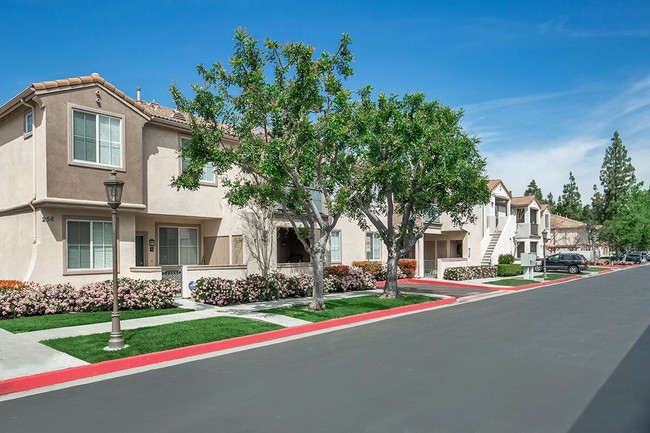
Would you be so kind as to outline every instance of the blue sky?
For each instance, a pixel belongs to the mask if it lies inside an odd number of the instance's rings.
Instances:
[[[521,195],[533,177],[545,193],[552,192],[557,199],[571,169],[576,177],[584,201],[588,201],[598,177],[604,153],[614,130],[618,130],[635,166],[638,179],[650,185],[650,1],[465,1],[461,2],[407,1],[302,2],[298,1],[173,1],[53,2],[0,0],[0,25],[6,37],[0,56],[0,105],[34,82],[85,75],[96,72],[132,97],[141,85],[143,99],[173,105],[167,88],[174,80],[184,89],[197,79],[195,64],[226,61],[231,52],[234,29],[242,25],[259,40],[268,37],[281,41],[305,41],[320,50],[334,50],[342,32],[352,35],[355,73],[349,84],[354,88],[369,84],[379,91],[400,93],[421,91],[445,104],[466,110],[463,124],[468,132],[481,138],[480,152],[488,159],[488,176],[502,179],[515,195]]]

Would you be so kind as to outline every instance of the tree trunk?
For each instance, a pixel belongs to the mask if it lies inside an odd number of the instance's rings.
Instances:
[[[397,282],[397,270],[398,268],[397,263],[399,258],[396,251],[394,246],[389,248],[387,265],[386,280],[384,287],[384,291],[381,297],[391,299],[401,298],[402,296],[399,290]]]
[[[314,246],[313,255],[312,254],[313,290],[312,300],[309,306],[309,310],[315,311],[324,310],[326,309],[323,297],[324,291],[324,247],[321,246],[319,241],[319,244]]]

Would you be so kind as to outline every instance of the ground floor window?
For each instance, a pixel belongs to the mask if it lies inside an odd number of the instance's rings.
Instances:
[[[159,265],[163,266],[170,265],[191,265],[198,264],[199,253],[198,240],[198,229],[187,227],[159,227]]]
[[[331,263],[341,263],[341,235],[340,231],[332,231],[330,234],[330,259]]]
[[[382,243],[381,238],[378,233],[366,233],[365,243],[366,255],[366,260],[381,260],[381,247]]]
[[[111,222],[101,221],[91,221],[67,220],[67,269],[107,269],[112,267],[112,226]]]

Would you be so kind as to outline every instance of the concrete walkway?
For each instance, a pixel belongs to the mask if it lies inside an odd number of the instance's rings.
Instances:
[[[88,363],[38,343],[44,340],[110,332],[110,322],[14,334],[0,328],[0,380],[3,380],[84,365]],[[197,303],[187,299],[178,299],[176,303],[179,307],[190,309],[195,311],[183,313],[121,321],[121,328],[125,330],[214,317],[239,317],[273,323],[285,327],[293,327],[310,323],[306,321],[281,315],[259,312],[262,310],[308,304],[312,298],[293,298],[279,300],[221,307]],[[366,295],[370,293],[382,293],[378,290],[329,294],[325,296],[325,300],[332,300]]]

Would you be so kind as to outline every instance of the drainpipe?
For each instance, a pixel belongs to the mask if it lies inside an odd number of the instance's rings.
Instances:
[[[32,253],[27,271],[23,280],[25,281],[29,281],[33,272],[36,263],[37,255],[37,245],[38,239],[37,228],[37,214],[34,205],[36,198],[36,129],[33,122],[32,131],[32,197],[29,203],[29,205],[32,211],[33,221]],[[35,111],[33,106],[25,102],[24,98],[21,97],[20,104],[27,107],[32,111],[33,118],[32,116],[33,121],[35,120],[34,111]]]

